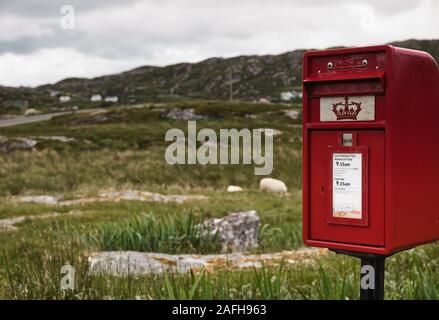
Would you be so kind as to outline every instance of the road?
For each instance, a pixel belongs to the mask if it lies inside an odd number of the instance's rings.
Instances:
[[[98,108],[95,108],[91,109],[86,109],[74,111],[67,111],[45,114],[29,116],[18,116],[14,118],[6,119],[1,119],[0,122],[0,127],[5,127],[18,125],[23,124],[38,122],[45,121],[52,119],[53,117],[63,115],[76,113],[80,114],[81,113],[87,113],[105,110],[103,109]]]

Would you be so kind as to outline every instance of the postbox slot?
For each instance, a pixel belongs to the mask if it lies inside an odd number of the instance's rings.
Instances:
[[[364,94],[381,94],[385,92],[385,74],[382,70],[378,72],[371,72],[347,74],[337,74],[329,76],[328,75],[322,76],[311,76],[303,80],[307,87],[309,97],[312,97],[338,95]]]

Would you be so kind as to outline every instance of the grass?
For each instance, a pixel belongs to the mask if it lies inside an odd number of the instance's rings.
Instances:
[[[0,289],[3,298],[12,299],[233,299],[358,299],[359,263],[356,258],[334,255],[330,255],[308,264],[288,268],[282,265],[274,268],[266,266],[260,269],[250,269],[243,271],[220,270],[214,273],[203,271],[184,274],[169,273],[147,276],[127,275],[123,277],[113,277],[106,275],[90,275],[87,262],[83,255],[84,244],[75,240],[70,241],[59,247],[48,237],[44,246],[29,248],[23,241],[17,244],[15,257],[10,257],[15,252],[1,253],[0,262],[6,272],[2,273]],[[439,246],[437,244],[402,253],[387,260],[386,299],[437,299],[439,284],[436,275],[437,270],[431,270],[430,265],[425,263],[426,259],[436,267],[438,263]],[[60,275],[59,270],[67,261],[76,268],[76,286],[74,290],[61,291],[59,287]],[[401,259],[409,264],[401,264]]]
[[[301,232],[301,120],[286,117],[282,111],[290,107],[283,105],[260,105],[247,103],[201,102],[185,102],[162,105],[151,105],[140,108],[109,108],[111,115],[108,120],[97,124],[78,125],[75,119],[96,117],[92,115],[67,115],[45,122],[0,129],[0,135],[19,137],[46,135],[61,135],[76,138],[71,142],[42,141],[33,152],[18,151],[0,154],[0,219],[25,215],[39,215],[51,212],[62,213],[58,218],[25,221],[17,225],[18,231],[0,233],[0,298],[7,299],[302,299],[358,299],[359,262],[354,258],[331,254],[314,258],[307,262],[277,267],[267,265],[260,269],[206,271],[183,274],[170,273],[158,275],[113,277],[108,275],[94,275],[89,272],[88,253],[100,250],[135,250],[186,253],[218,252],[216,240],[202,241],[196,225],[205,219],[223,216],[231,212],[257,210],[261,220],[258,252],[274,252],[302,247]],[[187,122],[167,119],[164,115],[169,108],[190,108],[208,118],[197,122],[197,128],[275,128],[283,133],[274,137],[274,170],[270,176],[285,181],[290,192],[285,195],[274,195],[258,191],[259,177],[253,175],[253,165],[190,165],[170,166],[163,160],[167,144],[163,139],[167,130],[175,127],[187,132]],[[439,293],[439,244],[430,244],[393,256],[387,260],[386,299],[438,299]],[[95,196],[103,190],[122,190],[136,189],[169,194],[198,194],[207,196],[209,200],[191,201],[182,204],[133,201],[99,202],[65,207],[14,202],[9,196],[50,194],[68,199]],[[68,263],[76,268],[76,290],[60,291],[61,267]],[[231,184],[243,187],[245,192],[227,194],[226,187]],[[62,215],[76,209],[80,215]]]
[[[53,141],[45,141],[38,143],[35,153],[13,152],[0,158],[0,167],[4,177],[0,182],[0,195],[22,194],[26,192],[60,192],[64,194],[84,188],[94,188],[130,186],[155,189],[176,187],[190,189],[199,188],[215,190],[226,187],[230,184],[238,184],[248,188],[257,188],[260,177],[254,176],[254,165],[191,165],[189,171],[187,165],[168,165],[164,160],[165,151],[169,143],[164,140],[166,130],[177,127],[187,133],[187,122],[167,119],[163,115],[168,108],[194,108],[196,112],[210,118],[197,121],[197,129],[211,128],[218,132],[226,122],[228,128],[258,128],[273,127],[285,133],[274,138],[274,169],[271,175],[284,181],[292,188],[301,189],[301,169],[300,142],[293,139],[301,134],[300,127],[288,127],[293,124],[299,124],[300,119],[294,120],[284,116],[282,110],[287,109],[284,105],[265,106],[246,103],[222,104],[215,102],[197,102],[139,109],[114,109],[109,112],[114,115],[106,122],[94,125],[72,125],[72,121],[78,118],[87,118],[91,115],[70,115],[58,117],[50,121],[0,129],[0,134],[6,136],[19,136],[60,135],[75,138],[73,142],[65,143]],[[254,114],[259,117],[255,119],[245,118],[245,114]]]
[[[201,223],[204,219],[197,218],[192,214],[166,214],[162,216],[141,213],[122,222],[113,222],[105,223],[89,236],[88,240],[100,250],[105,251],[116,251],[121,250],[151,252],[176,253],[195,253],[199,254],[218,253],[222,251],[217,236],[211,233],[209,229],[201,227]],[[260,229],[258,242],[259,246],[257,251],[264,252],[276,251],[282,249],[299,248],[302,244],[301,226],[297,224],[286,224],[278,226],[273,226],[265,223]]]
[[[199,223],[192,214],[183,215],[171,214],[159,218],[151,214],[141,214],[133,217],[127,221],[122,223],[109,223],[102,226],[96,233],[91,235],[91,241],[95,243],[100,250],[107,251],[125,250],[151,252],[176,253],[184,252],[187,253],[197,253],[202,254],[218,252],[220,249],[220,245],[216,236],[210,234],[208,229],[199,227]]]

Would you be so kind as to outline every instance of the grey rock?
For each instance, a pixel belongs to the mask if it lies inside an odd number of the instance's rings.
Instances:
[[[0,232],[13,231],[17,230],[17,228],[16,224],[18,224],[28,220],[36,220],[54,218],[62,216],[67,216],[78,215],[82,214],[82,212],[75,210],[69,211],[71,212],[60,214],[62,213],[55,212],[51,212],[43,214],[37,215],[20,216],[2,219],[0,219]]]
[[[56,141],[61,142],[68,142],[75,141],[75,138],[63,136],[32,136],[31,139],[40,140]]]
[[[0,137],[0,151],[7,152],[13,151],[16,150],[24,150],[26,151],[31,150],[36,146],[37,142],[36,140],[25,138],[14,138]]]
[[[169,203],[169,202],[182,203],[188,201],[206,200],[209,197],[201,195],[167,195],[145,191],[131,190],[127,190],[125,191],[109,191],[101,192],[98,197],[92,197],[80,198],[69,200],[63,200],[58,197],[47,195],[25,196],[13,197],[11,199],[17,202],[32,203],[38,203],[50,205],[70,206],[75,205],[80,205],[88,203],[101,202],[118,202],[124,200],[147,201]]]
[[[35,196],[23,196],[19,198],[19,202],[28,203],[38,203],[42,204],[53,205],[58,204],[58,197],[56,197],[48,195],[39,195]]]
[[[258,247],[258,236],[260,219],[256,211],[251,211],[232,213],[222,218],[217,218],[206,221],[201,225],[202,229],[202,233],[204,237],[211,237],[216,236],[221,245],[223,252],[241,252]]]
[[[210,272],[223,269],[236,269],[259,268],[266,266],[293,265],[300,263],[314,263],[314,258],[328,254],[328,249],[310,249],[308,248],[289,251],[285,251],[272,253],[252,254],[237,253],[227,254],[195,255],[184,254],[176,255],[146,252],[122,251],[112,251],[93,253],[88,257],[91,273],[96,275],[103,274],[109,274],[117,276],[138,275],[159,274],[165,272],[172,272],[183,273],[191,271],[197,272],[203,270]]]
[[[186,120],[184,121],[191,120],[198,120],[207,119],[207,117],[196,113],[194,109],[190,108],[180,109],[182,108],[174,108],[165,113],[165,117],[175,120]]]

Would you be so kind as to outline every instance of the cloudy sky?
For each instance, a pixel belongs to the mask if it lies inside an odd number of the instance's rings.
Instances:
[[[283,0],[120,0],[0,0],[0,85],[16,86],[21,85],[33,86],[46,83],[52,83],[67,77],[90,77],[122,71],[143,65],[164,65],[181,62],[195,62],[214,56],[229,57],[244,54],[276,54],[299,48],[322,48],[339,45],[349,46],[382,43],[410,38],[425,39],[439,38],[439,0],[309,0],[305,1]]]

